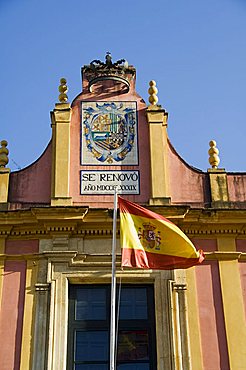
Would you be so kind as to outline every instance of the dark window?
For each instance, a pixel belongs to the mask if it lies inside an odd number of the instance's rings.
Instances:
[[[71,285],[69,288],[69,317],[68,340],[68,370],[109,370],[109,344],[110,340],[109,336],[110,326],[110,300],[111,298],[110,285]],[[117,347],[117,370],[156,370],[154,295],[152,285],[122,285],[120,295],[120,308]]]

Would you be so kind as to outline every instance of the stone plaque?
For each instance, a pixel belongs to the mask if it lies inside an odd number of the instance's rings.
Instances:
[[[114,194],[114,190],[116,189],[118,194],[139,194],[139,171],[131,171],[133,170],[125,171],[115,171],[107,170],[109,171],[94,170],[81,170],[81,195],[109,195]]]

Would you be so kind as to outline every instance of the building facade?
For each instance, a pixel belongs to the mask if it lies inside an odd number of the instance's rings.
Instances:
[[[177,153],[167,136],[168,114],[158,103],[156,83],[151,80],[149,88],[149,105],[135,92],[136,70],[124,60],[114,62],[108,53],[105,62],[95,60],[82,68],[82,90],[71,104],[67,101],[66,79],[60,79],[59,100],[51,114],[51,139],[42,155],[32,165],[12,173],[8,167],[8,143],[1,140],[0,157],[0,343],[0,370],[109,370],[109,330],[113,199],[114,189],[125,198],[163,215],[180,227],[199,249],[204,249],[206,259],[201,265],[185,270],[160,270],[120,269],[119,224],[117,228],[117,274],[119,309],[117,370],[209,370],[246,369],[246,328],[245,324],[246,292],[246,173],[229,173],[219,167],[218,151],[214,141],[210,141],[209,158],[211,168],[204,172],[190,166]]]

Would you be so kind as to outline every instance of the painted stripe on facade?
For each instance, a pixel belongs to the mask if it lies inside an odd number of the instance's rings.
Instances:
[[[244,305],[245,321],[246,319],[246,261],[244,261],[239,263],[239,269],[241,281],[242,296],[243,296]]]
[[[0,259],[0,306],[1,308],[2,291],[3,280],[4,270],[4,259]],[[4,254],[5,244],[5,239],[0,238],[0,254],[2,255]]]
[[[35,261],[31,260],[27,260],[27,265],[26,275],[25,296],[24,312],[23,321],[23,329],[22,340],[21,357],[20,370],[26,370],[31,369],[32,361],[32,357],[34,342],[34,335],[35,313],[35,284],[37,279],[37,275],[38,267]]]
[[[21,343],[23,319],[24,299],[26,268],[26,261],[6,261],[5,263],[3,285],[1,306],[0,329],[0,358],[1,370],[19,370],[20,362]]]
[[[213,261],[209,262],[205,262],[196,269],[196,273],[197,295],[200,326],[202,350],[203,362],[203,370],[221,369],[226,370],[230,369],[229,362],[225,329],[220,283],[219,270],[217,261]]]
[[[246,318],[246,261],[243,261],[239,263],[239,270],[241,282],[242,295],[243,297],[244,306],[245,320]],[[246,252],[246,239],[236,239],[236,250],[239,252]]]
[[[187,294],[188,313],[189,333],[192,369],[202,369],[203,367],[202,359],[201,342],[200,330],[199,321],[199,316],[197,296],[197,290],[196,281],[195,268],[191,268],[186,270]]]
[[[246,332],[244,308],[240,277],[239,268],[239,264],[237,260],[224,260],[219,262],[222,296],[224,307],[225,323],[228,346],[230,364],[230,368],[239,370],[241,369],[245,369],[246,359]],[[218,238],[218,251],[236,251],[236,246],[235,239],[225,238]]]

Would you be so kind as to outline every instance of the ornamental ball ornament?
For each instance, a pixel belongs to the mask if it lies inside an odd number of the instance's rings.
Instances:
[[[149,97],[149,101],[151,105],[156,105],[158,101],[158,97],[157,96],[158,90],[156,86],[156,82],[153,80],[152,79],[149,83],[150,88],[149,86],[148,92],[150,96]]]
[[[211,140],[209,143],[210,149],[208,150],[209,158],[209,162],[213,169],[214,167],[214,169],[218,168],[219,162],[220,164],[220,159],[218,155],[219,153],[219,151],[217,147],[215,146],[217,145],[215,140]]]
[[[1,147],[0,148],[0,167],[4,167],[8,164],[9,160],[8,158],[9,150],[5,147],[7,147],[8,143],[6,140],[2,140],[0,143]]]

